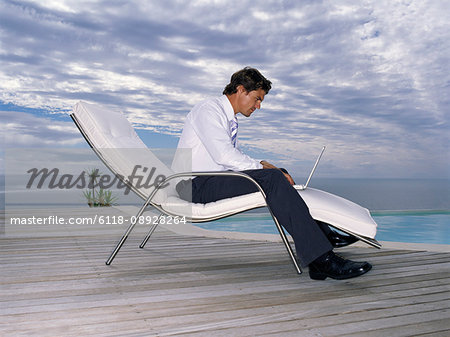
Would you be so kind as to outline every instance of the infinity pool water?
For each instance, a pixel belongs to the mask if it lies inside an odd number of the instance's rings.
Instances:
[[[371,213],[378,226],[376,239],[380,241],[386,241],[437,244],[450,244],[450,211],[396,211],[382,212],[381,211]],[[277,230],[273,221],[268,213],[245,213],[212,222],[196,224],[195,225],[199,227],[211,230],[277,234]]]

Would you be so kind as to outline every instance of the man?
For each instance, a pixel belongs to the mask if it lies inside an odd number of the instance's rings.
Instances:
[[[333,247],[342,246],[355,242],[354,238],[347,236],[341,236],[324,225],[318,223],[312,218],[306,205],[296,190],[291,186],[295,183],[289,173],[263,160],[256,160],[241,152],[238,145],[237,134],[238,127],[236,115],[240,114],[248,118],[255,110],[259,109],[264,98],[271,88],[271,83],[257,69],[246,67],[232,75],[230,83],[226,86],[221,97],[206,100],[195,106],[188,115],[177,148],[188,148],[192,150],[192,167],[183,167],[184,161],[175,159],[172,166],[175,171],[223,171],[227,170],[242,171],[256,180],[265,191],[269,206],[281,224],[293,238],[297,254],[302,266],[308,266],[311,279],[324,279],[328,277],[336,279],[345,279],[361,275],[372,269],[368,262],[356,262],[343,259],[332,252]],[[196,203],[207,203],[222,199],[255,192],[257,188],[248,180],[238,177],[214,176],[198,176],[188,183],[182,181],[177,186],[177,190],[181,197]]]

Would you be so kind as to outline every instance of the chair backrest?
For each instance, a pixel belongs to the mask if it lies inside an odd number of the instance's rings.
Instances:
[[[123,114],[104,107],[79,101],[74,107],[71,116],[86,140],[106,166],[119,178],[123,177],[123,182],[127,184],[134,192],[144,199],[148,197],[162,177],[166,177],[174,173],[152,153],[139,137],[130,123]],[[174,190],[173,186],[168,186],[156,194],[153,200],[154,203],[159,204],[165,200],[168,194],[172,194]]]

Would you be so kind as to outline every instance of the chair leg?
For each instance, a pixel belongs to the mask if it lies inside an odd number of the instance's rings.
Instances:
[[[161,212],[156,222],[152,224],[152,225],[148,233],[142,242],[139,247],[142,248],[144,248],[146,244],[155,230],[156,228],[159,224],[160,220],[163,215]]]
[[[302,272],[301,268],[298,263],[292,250],[292,248],[287,238],[283,228],[282,228],[277,219],[274,215],[270,212],[279,232],[279,233],[286,248],[291,259],[298,274],[302,274]]]
[[[135,217],[134,222],[133,220],[123,236],[122,237],[109,257],[106,262],[106,265],[110,265],[121,248],[125,242],[131,232],[148,205],[148,200],[141,208]]]

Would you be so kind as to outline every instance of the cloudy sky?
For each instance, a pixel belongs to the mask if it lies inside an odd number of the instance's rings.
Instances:
[[[206,97],[220,95],[233,72],[246,66],[256,67],[273,82],[273,88],[258,111],[248,119],[240,118],[240,141],[247,153],[287,168],[296,176],[306,175],[323,145],[328,145],[317,175],[337,177],[450,177],[449,132],[450,98],[450,47],[449,2],[440,0],[306,1],[215,1],[72,0],[22,1],[0,0],[0,110],[3,147],[83,147],[85,143],[66,114],[79,99],[123,111],[149,147],[175,147],[186,115],[192,106]]]

